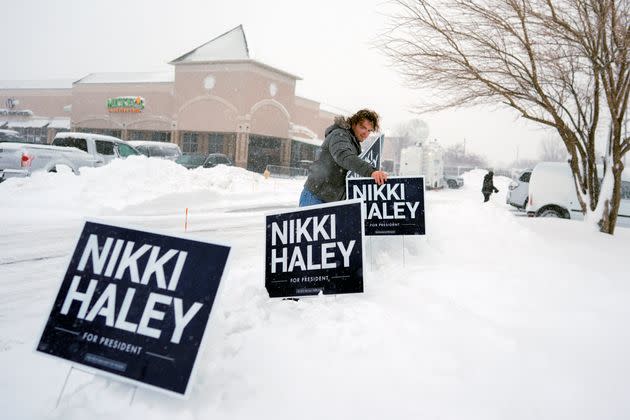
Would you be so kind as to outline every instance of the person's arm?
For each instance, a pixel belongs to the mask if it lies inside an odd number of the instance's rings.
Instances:
[[[333,159],[338,165],[347,170],[355,172],[360,175],[366,177],[371,177],[372,173],[377,170],[369,163],[360,158],[356,153],[350,139],[345,136],[342,132],[337,131],[330,134],[329,147],[330,152]]]
[[[329,141],[329,149],[334,161],[340,166],[347,170],[355,172],[365,177],[371,177],[379,186],[386,182],[388,175],[386,172],[377,170],[368,162],[360,158],[355,152],[350,140],[341,133],[335,133],[333,132]]]

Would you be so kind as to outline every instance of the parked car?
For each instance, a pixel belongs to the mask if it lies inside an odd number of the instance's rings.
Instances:
[[[228,166],[233,166],[232,162],[226,155],[218,153],[209,154],[203,164],[203,168],[211,168],[221,164]]]
[[[583,214],[578,199],[571,169],[568,163],[558,162],[541,162],[534,167],[530,178],[528,200],[526,208],[529,217],[555,217],[569,219],[583,219]],[[626,169],[622,174],[622,187],[620,204],[617,223],[622,226],[630,226],[630,170]],[[602,170],[598,168],[600,175]]]
[[[201,154],[182,154],[175,162],[189,169],[191,169],[203,166],[203,165],[206,160],[206,156]]]
[[[459,176],[445,175],[444,176],[444,181],[448,187],[448,188],[453,189],[461,188],[464,184],[464,180],[463,177]]]
[[[26,140],[19,132],[12,130],[10,130],[0,129],[0,143],[7,142],[17,142],[19,143],[26,142]]]
[[[116,158],[122,158],[133,155],[139,155],[138,151],[122,140],[114,137],[89,133],[80,133],[64,132],[56,135],[51,146],[38,144],[6,142],[0,148],[0,179],[5,179],[11,177],[25,177],[36,171],[56,172],[61,166],[67,168],[76,174],[81,166],[94,167],[101,166]]]
[[[528,201],[529,187],[529,183],[532,171],[532,169],[525,169],[520,175],[517,180],[510,183],[508,187],[508,190],[506,199],[506,203],[511,205],[519,209],[524,210],[526,207]]]
[[[156,157],[176,161],[182,154],[181,150],[177,144],[168,142],[150,141],[128,141],[128,143],[135,147],[143,155],[150,157]]]

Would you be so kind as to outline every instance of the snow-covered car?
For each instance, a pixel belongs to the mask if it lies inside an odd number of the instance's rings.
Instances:
[[[133,155],[139,155],[138,151],[122,140],[114,137],[90,133],[80,133],[64,132],[56,135],[51,145],[9,142],[1,143],[0,152],[0,180],[12,177],[23,177],[30,176],[34,171],[56,172],[64,168],[77,174],[80,167],[94,167],[101,166],[116,158],[122,158]]]
[[[182,154],[175,162],[187,168],[188,169],[192,169],[203,166],[203,165],[206,160],[206,156],[202,154]]]
[[[21,143],[26,141],[22,135],[21,136],[19,132],[12,130],[0,129],[0,143],[7,142],[16,142]]]
[[[52,145],[63,147],[73,147],[86,152],[93,156],[97,159],[97,166],[101,166],[115,159],[141,154],[135,148],[126,142],[116,137],[91,133],[62,132],[57,134],[53,140]]]
[[[233,166],[232,162],[226,155],[218,153],[209,154],[203,164],[203,168],[211,168],[220,165]]]
[[[134,140],[127,142],[133,146],[142,154],[149,157],[156,157],[176,161],[182,154],[180,147],[176,143],[153,141],[140,141]]]
[[[582,220],[583,214],[579,202],[571,169],[568,163],[560,162],[541,162],[534,167],[530,178],[528,200],[526,208],[527,215],[531,217],[552,217]],[[618,213],[617,225],[624,226],[630,226],[630,168],[622,171],[622,181],[621,198]]]
[[[511,205],[519,209],[524,210],[527,204],[528,199],[529,187],[529,183],[532,171],[532,169],[525,169],[520,175],[516,181],[513,181],[509,184],[506,199],[506,203]]]
[[[461,188],[464,184],[464,180],[463,177],[459,176],[453,176],[444,174],[444,181],[448,188],[453,189]]]

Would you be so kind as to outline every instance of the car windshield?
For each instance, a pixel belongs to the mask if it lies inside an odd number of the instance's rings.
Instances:
[[[168,157],[179,156],[180,154],[176,147],[163,146],[157,145],[152,145],[147,147],[149,148],[150,156],[163,157]]]
[[[196,165],[201,165],[203,164],[205,160],[205,156],[201,155],[190,154],[188,155],[181,155],[177,160],[177,162],[181,164]]]
[[[213,159],[214,163],[219,164],[227,164],[229,165],[231,163],[229,159],[227,157],[223,156],[215,156]]]

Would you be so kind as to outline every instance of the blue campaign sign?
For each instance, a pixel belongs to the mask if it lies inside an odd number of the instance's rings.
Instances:
[[[37,351],[89,367],[132,383],[180,395],[187,395],[194,366],[230,251],[230,247],[97,223],[87,221],[84,225],[38,345]]]
[[[371,145],[362,152],[359,157],[363,160],[369,163],[378,170],[380,170],[381,164],[381,160],[384,137],[382,134],[374,140]],[[347,174],[347,178],[353,178],[360,177],[360,175],[354,172],[350,171]]]
[[[266,215],[265,285],[270,297],[291,297],[322,294],[363,293],[363,228],[362,205],[361,200],[355,200],[307,207]]]
[[[346,185],[348,199],[360,199],[364,201],[366,210],[365,231],[365,236],[392,235],[425,235],[424,182],[424,177],[389,177],[386,183],[380,186],[375,183],[372,178],[348,178]]]

